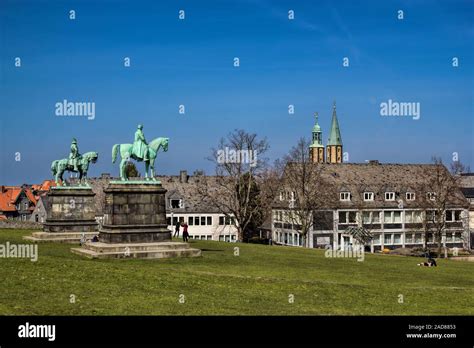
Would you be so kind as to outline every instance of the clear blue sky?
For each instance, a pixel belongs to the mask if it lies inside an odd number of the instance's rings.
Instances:
[[[1,79],[0,184],[36,183],[50,177],[50,161],[68,156],[71,137],[78,137],[80,152],[95,150],[101,154],[98,163],[91,167],[90,177],[106,171],[118,176],[118,168],[110,162],[112,144],[132,142],[137,123],[143,123],[146,137],[167,136],[171,139],[169,153],[159,155],[157,167],[160,174],[177,174],[180,169],[213,171],[206,158],[220,137],[239,127],[268,138],[271,146],[269,158],[281,157],[302,136],[310,136],[314,112],[318,110],[325,143],[328,135],[332,104],[336,99],[344,149],[352,163],[375,158],[383,162],[428,163],[432,155],[441,156],[445,162],[450,162],[454,151],[474,170],[473,141],[474,115],[474,1],[266,1],[262,0],[218,1],[40,1],[2,0],[0,4],[1,47]],[[96,102],[96,119],[55,117],[55,103],[63,100]],[[380,116],[380,103],[389,100],[421,103],[421,118],[416,121],[410,118]],[[131,68],[123,67],[123,57],[131,57]],[[233,68],[233,57],[240,57],[241,67]],[[22,68],[14,67],[14,57],[21,57]],[[185,9],[186,20],[178,20],[179,9]],[[295,115],[288,115],[288,104],[295,104]],[[342,67],[342,57],[349,57],[350,67]],[[177,113],[180,103],[186,106],[186,115]],[[452,68],[452,57],[459,57],[459,67]],[[397,20],[397,10],[404,10],[404,20]],[[70,9],[76,10],[76,20],[69,20]],[[288,20],[289,9],[295,10],[295,20]],[[21,152],[21,161],[15,162],[15,152]]]

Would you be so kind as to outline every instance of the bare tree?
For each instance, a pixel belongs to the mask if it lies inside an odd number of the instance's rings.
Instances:
[[[245,235],[256,222],[262,218],[262,209],[265,203],[273,199],[272,189],[263,184],[268,175],[268,167],[267,160],[264,156],[269,147],[267,140],[258,138],[256,134],[252,134],[242,130],[235,130],[225,138],[221,138],[217,147],[212,149],[209,159],[215,166],[215,177],[202,176],[199,180],[198,187],[198,193],[202,198],[207,200],[224,215],[232,220],[238,232],[238,240],[243,241]]]
[[[430,233],[434,236],[434,241],[437,245],[437,253],[439,258],[441,254],[442,244],[442,238],[447,226],[446,219],[447,210],[455,206],[465,205],[465,199],[459,189],[459,176],[451,175],[444,165],[439,157],[432,157],[433,166],[433,170],[428,173],[424,181],[425,181],[421,199],[423,203],[424,211],[423,225],[425,236],[426,247],[428,247],[428,237]]]
[[[298,142],[283,159],[280,164],[283,175],[282,181],[283,195],[289,200],[287,217],[292,224],[303,238],[304,246],[309,246],[309,241],[308,234],[314,226],[314,212],[321,209],[329,209],[337,194],[325,176],[325,165],[321,164],[313,163],[310,158],[308,149],[310,144],[306,139],[301,138]]]
[[[470,172],[470,167],[463,164],[461,161],[457,160],[458,161],[453,161],[450,166],[451,173],[454,175],[459,175],[463,173],[467,173]]]

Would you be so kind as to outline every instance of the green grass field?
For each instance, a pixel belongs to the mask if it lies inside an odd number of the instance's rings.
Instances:
[[[204,241],[192,241],[192,246],[204,250],[201,258],[157,260],[93,260],[85,259],[70,253],[71,244],[39,244],[39,257],[37,263],[26,259],[0,258],[0,315],[462,315],[474,315],[474,263],[439,259],[438,268],[418,267],[421,258],[366,254],[364,263],[353,259],[325,259],[323,250]],[[21,237],[32,232],[24,230],[0,230],[0,243],[25,243]],[[240,256],[234,256],[235,246],[240,247]],[[184,295],[185,303],[179,303],[180,295]],[[289,303],[290,294],[294,295],[294,303]],[[70,302],[71,294],[76,297],[75,303]]]

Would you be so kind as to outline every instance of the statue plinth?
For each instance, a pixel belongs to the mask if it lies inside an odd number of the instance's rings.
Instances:
[[[81,248],[74,248],[70,250],[74,253],[89,258],[111,258],[116,259],[139,258],[149,259],[183,257],[195,257],[201,255],[201,250],[193,248],[187,243],[171,242],[171,231],[167,229],[166,214],[165,190],[158,181],[111,181],[108,187],[104,189],[105,197],[104,221],[99,231],[99,242],[88,242]]]
[[[165,193],[168,192],[162,187],[160,182],[148,181],[113,181],[104,189],[105,199],[104,220],[99,232],[99,241],[106,243],[137,243],[160,242],[171,241],[171,231],[167,229]]]
[[[54,187],[47,193],[45,201],[47,215],[46,220],[43,224],[43,232],[33,232],[32,236],[25,237],[25,239],[36,242],[59,242],[78,243],[83,237],[89,239],[98,234],[98,224],[95,219],[95,194],[90,187],[78,186],[66,186],[61,187]]]

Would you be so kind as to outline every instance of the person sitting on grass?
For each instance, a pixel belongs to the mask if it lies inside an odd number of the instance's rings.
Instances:
[[[436,261],[432,258],[430,257],[427,262],[425,262],[417,264],[417,266],[436,267],[437,267],[437,265]]]

